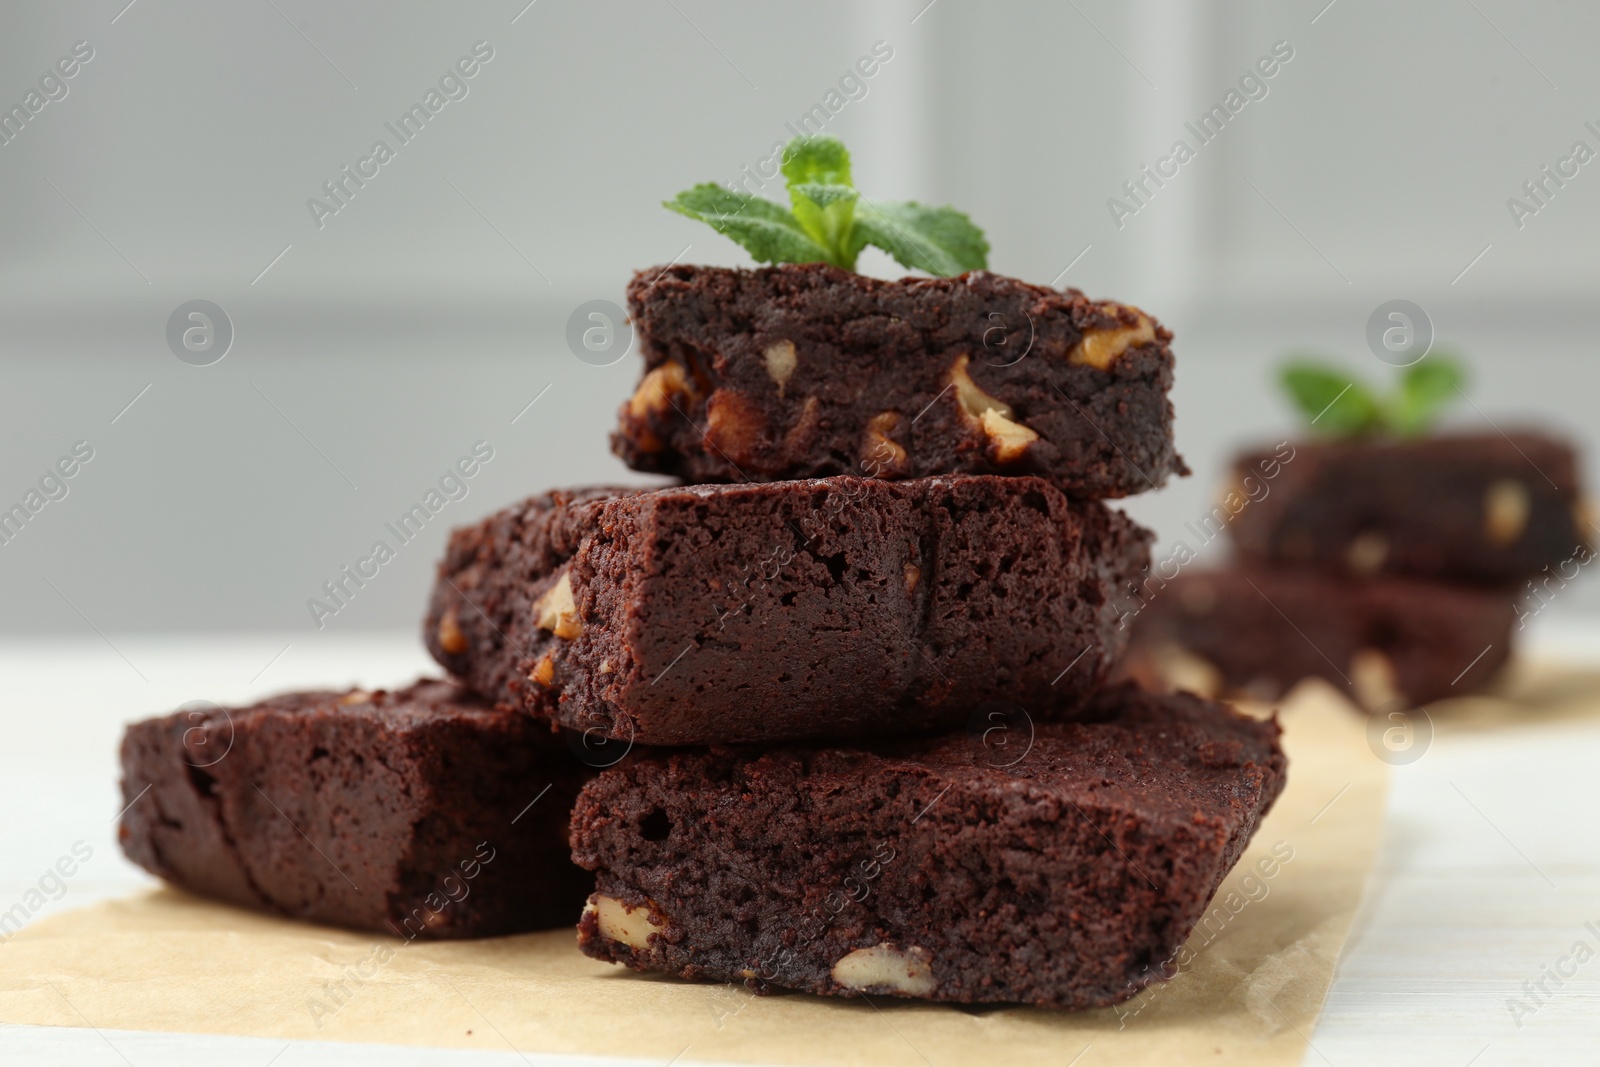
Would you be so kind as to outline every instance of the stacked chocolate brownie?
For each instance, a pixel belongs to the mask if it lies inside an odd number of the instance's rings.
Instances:
[[[1576,453],[1569,444],[1535,432],[1398,439],[1357,438],[1240,454],[1222,504],[1239,562],[1224,571],[1189,572],[1145,587],[1125,671],[1150,686],[1274,698],[1305,676],[1322,677],[1370,711],[1403,708],[1481,689],[1508,659],[1514,632],[1592,557]]]
[[[130,859],[168,881],[197,893],[294,918],[391,933],[409,940],[485,936],[571,923],[593,882],[567,858],[569,808],[590,773],[546,725],[491,704],[451,683],[426,680],[401,691],[312,692],[276,697],[247,708],[186,710],[129,726],[122,745],[124,803],[119,840]]]
[[[676,266],[639,273],[627,292],[645,372],[623,411],[613,447],[633,467],[682,479],[666,489],[584,488],[541,494],[452,534],[424,623],[429,651],[461,684],[426,683],[400,694],[301,694],[190,727],[176,717],[131,727],[123,752],[129,801],[148,783],[155,800],[124,819],[129,855],[183,886],[293,915],[368,927],[403,927],[452,855],[481,841],[509,859],[479,862],[470,909],[436,893],[427,935],[466,936],[571,921],[588,955],[666,973],[822,993],[1086,1007],[1115,1003],[1162,976],[1285,781],[1277,728],[1192,696],[1154,696],[1106,679],[1125,642],[1123,592],[1148,571],[1150,534],[1104,503],[1186,472],[1172,444],[1170,333],[1141,311],[988,274],[885,282],[811,263],[750,271]],[[231,757],[198,767],[224,724],[235,741]]]

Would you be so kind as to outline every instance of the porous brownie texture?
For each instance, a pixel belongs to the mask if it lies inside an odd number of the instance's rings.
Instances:
[[[747,485],[703,485],[643,491],[592,488],[539,496],[452,534],[427,617],[425,637],[435,659],[477,691],[573,729],[644,744],[710,744],[931,732],[961,723],[974,703],[993,698],[1014,700],[1041,716],[1077,705],[1099,683],[1125,642],[1113,596],[1148,564],[1149,533],[1098,502],[1071,502],[1043,479],[953,476],[897,482],[849,477]]]
[[[1076,1010],[1113,1004],[1171,973],[1175,956],[1285,783],[1277,722],[1252,720],[1192,695],[1154,696],[1127,685],[1102,691],[1080,720],[1042,725],[1012,720],[1010,744],[995,747],[978,731],[865,747],[781,747],[765,752],[724,748],[645,759],[601,774],[581,794],[572,818],[574,860],[597,873],[596,890],[580,924],[580,947],[592,957],[689,978],[744,982],[760,992],[770,985],[825,995],[888,995],[954,1002],[1017,1002]]]
[[[1132,621],[1133,638],[1120,671],[1151,688],[1184,688],[1210,696],[1226,695],[1274,699],[1308,676],[1324,679],[1367,710],[1407,707],[1482,689],[1509,657],[1516,611],[1510,590],[1393,577],[1355,579],[1313,571],[1249,567],[1183,573],[1158,590],[1146,589],[1148,599]]]
[[[628,303],[646,372],[635,394],[623,407],[612,449],[635,469],[673,474],[691,482],[743,482],[852,474],[897,479],[953,473],[1037,474],[1079,499],[1120,497],[1160,487],[1169,475],[1188,473],[1173,444],[1171,333],[1139,309],[981,271],[953,277],[883,281],[821,263],[746,270],[683,265],[640,271],[628,287]]]
[[[1241,555],[1258,561],[1311,566],[1359,576],[1392,573],[1490,584],[1514,582],[1560,564],[1588,542],[1593,531],[1580,505],[1581,481],[1573,446],[1543,434],[1519,432],[1510,434],[1442,435],[1411,440],[1356,440],[1298,444],[1266,496],[1242,511],[1229,528]],[[1234,464],[1237,477],[1265,461],[1266,453],[1242,455]]]
[[[280,696],[244,708],[198,708],[129,725],[121,747],[124,803],[119,839],[130,860],[187,891],[290,917],[415,939],[480,937],[571,924],[577,917],[593,879],[570,862],[566,826],[574,796],[593,771],[574,756],[566,741],[520,713],[499,711],[450,682],[424,681],[400,691],[307,692]]]

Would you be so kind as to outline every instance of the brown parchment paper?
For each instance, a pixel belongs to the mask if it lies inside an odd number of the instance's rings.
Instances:
[[[27,928],[0,949],[0,1022],[626,1056],[791,1064],[934,1065],[981,1062],[1066,1065],[1092,1046],[1094,1063],[1165,1064],[1197,1058],[1233,1064],[1299,1064],[1333,974],[1379,840],[1388,772],[1366,741],[1366,721],[1327,688],[1302,685],[1282,711],[1291,771],[1285,792],[1187,946],[1180,976],[1119,1007],[1075,1014],[1027,1008],[965,1009],[880,998],[849,1000],[794,994],[754,997],[741,987],[640,975],[581,956],[571,930],[475,942],[413,943],[286,922],[161,889],[51,917]]]

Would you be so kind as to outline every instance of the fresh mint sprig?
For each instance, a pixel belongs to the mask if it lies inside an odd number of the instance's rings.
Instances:
[[[988,244],[981,230],[964,214],[951,207],[930,207],[911,201],[868,201],[852,184],[849,153],[841,141],[829,136],[797,137],[784,149],[782,167],[791,207],[712,183],[699,184],[663,204],[669,209],[704,222],[746,248],[755,260],[766,263],[824,262],[852,271],[863,248],[870,244],[885,251],[904,266],[944,277],[987,267]]]
[[[1280,383],[1316,432],[1336,437],[1388,434],[1398,436],[1418,436],[1427,433],[1449,402],[1462,393],[1468,378],[1459,360],[1445,353],[1431,353],[1422,361],[1404,369],[1392,394],[1384,395],[1337,366],[1313,356],[1291,356],[1280,371]]]

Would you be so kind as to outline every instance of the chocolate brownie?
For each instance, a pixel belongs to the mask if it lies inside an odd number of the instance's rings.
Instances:
[[[954,473],[1028,474],[1044,477],[1070,496],[1091,499],[1125,496],[1161,486],[1169,475],[1188,473],[1173,444],[1171,333],[1142,311],[981,271],[954,277],[883,281],[821,263],[744,270],[682,265],[638,272],[628,288],[628,304],[646,366],[643,380],[621,412],[613,450],[635,469],[673,474],[691,482],[745,482],[853,474],[895,479]]]
[[[573,858],[596,873],[597,885],[579,927],[580,947],[592,957],[685,977],[747,982],[839,996],[890,995],[954,1002],[1016,1002],[1075,1009],[1110,1005],[1171,974],[1173,959],[1285,783],[1276,722],[1248,719],[1192,695],[1154,696],[1128,686],[1103,690],[1079,721],[1032,725],[1020,757],[1024,719],[1012,723],[1018,745],[989,746],[977,731],[859,748],[781,747],[764,753],[726,748],[645,759],[601,773],[580,795],[573,817]]]
[[[574,796],[591,772],[560,738],[522,714],[496,710],[452,683],[425,680],[401,691],[310,692],[279,696],[247,708],[187,710],[129,725],[122,744],[124,812],[119,837],[128,858],[171,883],[203,895],[296,918],[414,938],[476,938],[572,923],[593,880],[569,861],[566,824]]]
[[[1071,502],[1042,479],[959,475],[897,482],[849,477],[766,484],[689,486],[654,490],[586,489],[539,496],[452,534],[426,621],[426,641],[436,660],[477,691],[574,729],[643,744],[708,744],[934,731],[961,723],[972,703],[1004,696],[1039,712],[1074,706],[1098,684],[1124,643],[1112,594],[1148,565],[1149,533],[1098,502]]]
[[[1273,699],[1307,676],[1324,678],[1369,711],[1397,701],[1409,706],[1481,689],[1509,656],[1515,609],[1510,591],[1390,576],[1362,580],[1305,570],[1247,568],[1185,573],[1161,585],[1147,584],[1142,608],[1132,617],[1133,638],[1122,671],[1152,688],[1187,688],[1209,696],[1228,694]]]
[[[1243,509],[1231,525],[1232,537],[1243,555],[1258,560],[1320,567],[1360,576],[1395,573],[1487,583],[1512,583],[1570,558],[1593,532],[1578,506],[1581,489],[1576,453],[1568,443],[1535,433],[1443,435],[1412,440],[1347,440],[1296,446],[1265,496]],[[1270,460],[1265,453],[1244,455],[1235,462],[1236,478]]]

